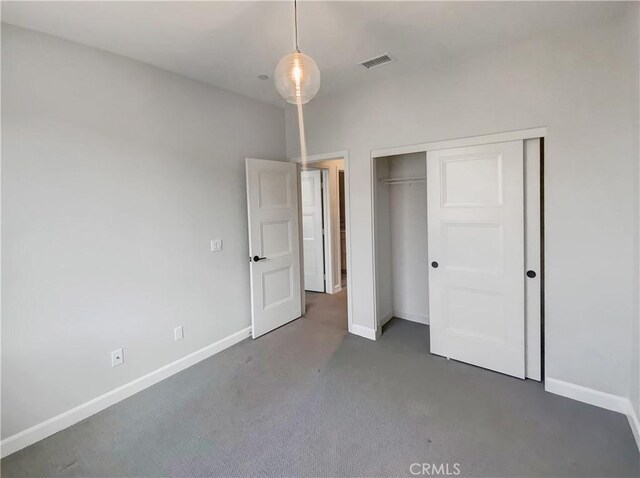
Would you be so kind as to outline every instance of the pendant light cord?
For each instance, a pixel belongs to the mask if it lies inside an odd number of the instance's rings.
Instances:
[[[295,39],[295,51],[298,52],[300,51],[298,45],[298,21],[297,4],[297,0],[294,0],[294,19]]]
[[[307,155],[306,140],[305,135],[303,114],[301,98],[298,93],[296,102],[298,115],[299,131],[300,141],[301,159],[303,166],[306,166],[307,160]],[[298,23],[297,0],[294,0],[294,23],[295,45],[295,51],[299,53],[300,52],[298,44]]]

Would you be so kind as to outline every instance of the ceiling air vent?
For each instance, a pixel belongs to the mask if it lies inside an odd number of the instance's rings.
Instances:
[[[367,60],[360,63],[362,66],[368,70],[379,67],[394,61],[392,57],[387,53],[375,57]]]

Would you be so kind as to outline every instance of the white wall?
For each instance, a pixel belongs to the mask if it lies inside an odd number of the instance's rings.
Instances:
[[[353,243],[351,265],[353,322],[362,327],[375,328],[373,270],[370,150],[541,126],[547,126],[545,179],[546,235],[546,376],[617,395],[630,396],[632,351],[632,320],[636,320],[638,203],[637,102],[638,3],[629,3],[627,15],[609,23],[537,38],[480,56],[431,65],[428,70],[400,75],[397,82],[366,82],[356,89],[306,104],[305,117],[308,148],[314,154],[349,149],[349,171],[351,238]],[[297,156],[295,110],[287,110],[288,155]]]
[[[632,379],[631,388],[631,400],[633,409],[638,420],[638,433],[636,440],[640,449],[640,289],[638,289],[635,304],[635,309],[631,335],[632,339],[632,354],[631,375]],[[630,54],[629,61],[635,71],[635,84],[638,86],[629,98],[630,104],[640,105],[640,54]],[[635,16],[631,15],[627,18],[629,24],[629,28],[632,33],[630,43],[636,45],[640,45],[640,28],[638,28],[638,11]],[[640,229],[637,228],[635,240],[638,245],[636,248],[636,256],[634,262],[636,266],[635,275],[635,282],[636,286],[640,287]],[[634,156],[640,159],[640,135],[636,134],[634,138]],[[640,106],[635,111],[635,117],[633,121],[636,125],[640,124]],[[640,203],[636,201],[636,218],[640,213]],[[640,199],[640,191],[637,198]]]
[[[397,184],[389,186],[390,190],[391,238],[393,305],[394,316],[422,323],[428,323],[428,267],[427,230],[427,198],[425,181],[407,184]],[[426,152],[390,157],[390,178],[420,177],[426,177]]]
[[[2,411],[2,438],[7,437],[91,399],[250,325],[250,310],[244,157],[248,156],[275,159],[285,158],[283,110],[111,54],[23,29],[2,25]],[[124,346],[125,364],[111,369],[110,351]],[[215,254],[209,253],[209,240],[222,237],[224,250]],[[184,324],[185,339],[175,343],[172,328]]]

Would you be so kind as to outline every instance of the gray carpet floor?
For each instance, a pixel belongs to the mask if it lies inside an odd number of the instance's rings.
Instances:
[[[346,298],[344,292],[336,295],[309,294],[307,315],[255,341],[249,339],[75,425],[2,460],[3,477],[38,476],[124,477],[195,476],[253,477],[258,476],[411,476],[411,464],[448,465],[450,473],[460,469],[460,476],[523,477],[640,476],[640,457],[625,416],[547,393],[539,383],[520,380],[428,354],[429,327],[397,319],[391,320],[377,342],[346,334]]]

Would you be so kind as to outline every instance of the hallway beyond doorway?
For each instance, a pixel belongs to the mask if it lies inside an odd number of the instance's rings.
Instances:
[[[306,292],[306,311],[302,318],[310,320],[344,330],[348,330],[347,319],[347,303],[346,274],[343,274],[343,288],[340,292],[333,294]]]

